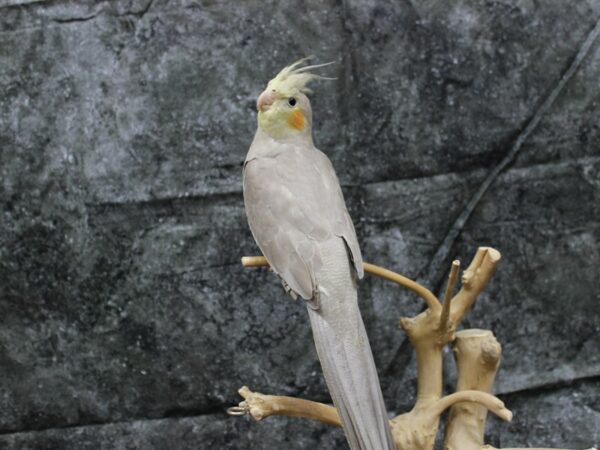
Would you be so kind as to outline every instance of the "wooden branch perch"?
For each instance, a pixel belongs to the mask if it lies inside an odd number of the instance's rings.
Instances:
[[[462,287],[458,294],[453,299],[451,309],[451,320],[456,324],[460,323],[465,314],[471,307],[477,297],[481,292],[495,271],[498,263],[501,258],[501,253],[490,247],[480,247],[468,268],[464,272],[461,279]]]
[[[238,392],[244,399],[239,405],[228,409],[228,413],[232,415],[249,415],[257,421],[276,415],[282,415],[309,419],[340,427],[341,423],[337,411],[334,406],[292,397],[268,395],[252,391],[244,385]],[[418,414],[410,413],[402,415],[390,421],[390,425],[395,441],[398,450],[407,450],[420,447],[413,447],[415,436],[414,429],[431,430],[431,422],[436,422],[440,414],[449,407],[455,404],[463,402],[474,402],[488,409],[505,420],[510,420],[512,415],[500,400],[490,394],[477,391],[463,391],[446,396],[430,406],[427,410],[420,411]]]
[[[334,406],[292,397],[267,395],[260,393],[251,391],[248,387],[244,386],[237,391],[245,400],[239,403],[237,407],[228,408],[228,413],[232,415],[249,415],[258,421],[273,415],[280,415],[298,417],[319,421],[331,425],[341,427],[341,423],[336,409]]]
[[[428,308],[414,318],[402,318],[400,322],[415,349],[417,357],[418,383],[417,402],[412,410],[393,419],[390,423],[397,449],[432,449],[434,444],[442,412],[453,405],[470,405],[476,402],[478,408],[491,411],[505,420],[511,420],[512,414],[500,400],[488,393],[467,389],[442,398],[442,350],[444,345],[454,340],[455,328],[490,278],[501,255],[496,250],[487,247],[479,249],[468,269],[463,275],[463,286],[457,295],[452,296],[458,277],[460,262],[452,262],[443,305],[429,289],[410,279],[387,269],[368,263],[364,263],[365,272],[398,284],[414,292],[424,300]],[[257,420],[273,415],[287,415],[307,418],[338,426],[340,422],[336,409],[332,406],[295,398],[252,393],[248,388],[243,388],[238,392],[246,399],[230,412],[234,414],[249,414]],[[242,257],[243,267],[267,267],[269,262],[262,256]]]
[[[483,392],[490,392],[499,366],[501,354],[501,347],[491,331],[485,330],[472,329],[457,332],[453,350],[457,366],[458,377],[456,389],[457,393],[475,390]],[[447,423],[444,441],[444,450],[479,450],[483,443],[487,410],[477,405],[467,403],[452,407]]]
[[[444,443],[444,450],[498,450],[488,446],[483,446],[483,434],[488,409],[506,422],[512,420],[512,414],[501,401],[490,393],[500,360],[501,348],[491,332],[486,330],[466,330],[454,333],[456,329],[493,274],[501,257],[498,251],[490,247],[480,247],[461,278],[462,286],[459,292],[452,297],[461,264],[457,260],[452,263],[443,303],[428,289],[417,282],[392,271],[369,263],[364,263],[365,272],[398,284],[416,293],[426,302],[427,309],[415,317],[400,319],[400,324],[415,349],[417,362],[417,400],[412,410],[391,420],[390,425],[397,450],[429,450],[433,449],[439,426],[440,415],[451,406]],[[250,391],[246,386],[238,391],[245,400],[227,411],[233,415],[250,415],[257,421],[273,415],[283,415],[305,418],[336,426],[342,426],[335,406],[292,397],[267,395]],[[442,350],[445,344],[453,342],[458,372],[457,392],[442,398]],[[268,267],[268,261],[262,256],[242,257],[243,267]],[[530,450],[553,450],[542,448]],[[521,449],[501,449],[506,450],[525,450]]]
[[[445,409],[460,403],[468,403],[475,407],[475,404],[479,405],[478,408],[483,408],[488,410],[500,418],[505,421],[512,421],[512,412],[506,408],[504,403],[496,397],[488,393],[477,390],[464,390],[446,396],[439,400],[432,411],[432,414],[441,415]]]
[[[421,297],[426,303],[428,307],[434,309],[441,308],[441,304],[433,293],[428,289],[415,281],[388,269],[369,263],[364,262],[364,268],[365,272],[378,277],[382,278],[400,285],[412,291]],[[265,257],[263,256],[245,256],[241,258],[242,265],[245,267],[268,267],[269,265]]]

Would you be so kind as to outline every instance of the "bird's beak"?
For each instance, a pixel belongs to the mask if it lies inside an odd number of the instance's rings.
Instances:
[[[276,99],[275,94],[271,89],[267,89],[261,93],[257,100],[257,110],[263,112],[269,109],[269,108],[273,103]]]

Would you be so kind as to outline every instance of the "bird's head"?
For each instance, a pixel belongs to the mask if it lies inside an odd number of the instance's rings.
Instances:
[[[332,63],[300,67],[308,58],[304,58],[281,70],[268,84],[266,88],[257,99],[258,119],[258,126],[276,140],[301,135],[311,136],[312,114],[310,102],[306,94],[311,92],[307,85],[312,80],[319,78],[326,78],[309,72],[312,69],[327,65]]]

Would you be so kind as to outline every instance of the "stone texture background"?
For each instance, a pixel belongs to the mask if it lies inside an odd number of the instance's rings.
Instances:
[[[340,176],[366,259],[405,273],[439,290],[451,257],[469,262],[478,245],[493,245],[504,254],[498,271],[463,326],[493,329],[505,351],[495,390],[516,414],[511,425],[490,418],[488,442],[497,446],[557,446],[581,449],[600,444],[600,105],[600,0],[302,1],[119,0],[115,1],[0,0],[0,449],[266,449],[343,448],[342,432],[318,424],[280,417],[260,423],[226,417],[223,409],[238,402],[237,388],[245,384],[256,390],[328,401],[302,305],[286,299],[278,282],[263,270],[242,270],[238,257],[257,252],[245,220],[241,191],[241,165],[255,129],[254,100],[268,80],[284,65],[307,54],[338,62],[326,71],[338,79],[314,86],[315,143],[329,154]],[[409,409],[414,401],[414,363],[411,349],[397,325],[397,318],[422,310],[417,298],[379,280],[367,279],[361,285],[361,304],[377,360],[388,408],[395,413]],[[447,389],[453,390],[453,365],[448,354]],[[489,183],[489,188],[471,205],[469,201]]]

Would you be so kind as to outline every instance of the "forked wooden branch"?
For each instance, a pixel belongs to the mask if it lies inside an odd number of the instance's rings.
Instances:
[[[490,331],[482,330],[467,330],[455,333],[456,329],[493,274],[501,257],[498,251],[490,247],[480,247],[470,264],[461,277],[462,287],[456,295],[452,296],[460,265],[457,260],[452,263],[443,303],[428,289],[415,281],[387,269],[368,263],[364,263],[365,272],[388,280],[407,288],[421,297],[427,305],[426,310],[412,318],[402,317],[399,322],[415,349],[417,362],[417,400],[412,410],[391,420],[390,425],[397,450],[432,450],[439,427],[440,416],[445,409],[452,407],[448,422],[444,446],[445,450],[498,450],[493,447],[482,445],[486,414],[488,410],[504,420],[511,420],[512,414],[499,399],[489,393],[498,367],[501,350]],[[258,421],[273,415],[295,416],[315,420],[335,426],[341,426],[337,411],[334,406],[292,397],[267,395],[250,391],[246,386],[238,391],[244,399],[239,405],[228,410],[231,415],[249,415]],[[442,397],[442,348],[456,339],[455,352],[458,369],[457,393]],[[242,257],[243,267],[267,267],[269,262],[262,256]],[[506,450],[525,450],[521,449],[501,449]]]
[[[427,310],[413,318],[402,318],[401,323],[417,353],[418,371],[418,399],[412,411],[394,418],[390,423],[397,449],[432,449],[439,424],[439,418],[443,411],[455,404],[477,403],[505,420],[510,420],[512,415],[500,400],[488,393],[475,391],[462,391],[442,398],[442,347],[453,340],[456,326],[491,276],[500,254],[492,249],[484,248],[479,250],[462,279],[469,284],[468,289],[463,288],[456,296],[452,295],[458,276],[460,264],[457,260],[452,263],[443,305],[430,290],[413,280],[387,269],[368,263],[364,263],[365,272],[396,283],[416,293],[427,305]],[[231,410],[232,414],[248,414],[258,420],[273,415],[287,415],[307,418],[339,426],[340,422],[336,409],[332,406],[301,399],[255,393],[243,387],[239,392],[246,399]],[[263,256],[242,257],[243,267],[268,267],[268,261]],[[484,256],[495,252],[496,257],[491,260]],[[463,311],[459,315],[454,311]],[[458,301],[458,306],[453,305]]]
[[[468,268],[463,273],[461,280],[462,286],[460,291],[453,299],[451,309],[451,318],[454,323],[459,323],[471,307],[477,297],[481,292],[495,271],[498,264],[501,258],[501,254],[497,250],[490,247],[480,247]]]
[[[249,415],[256,420],[259,421],[270,416],[281,415],[305,418],[336,426],[342,426],[336,408],[331,405],[293,397],[269,395],[251,391],[248,387],[244,386],[238,392],[244,399],[238,406],[229,408],[228,412],[232,415]],[[465,402],[470,402],[478,404],[492,412],[503,420],[510,421],[513,414],[507,409],[502,401],[488,393],[473,390],[458,392],[444,397],[430,407],[427,415],[433,416],[442,414],[445,410],[453,405]],[[394,427],[393,421],[390,426]]]
[[[455,331],[464,316],[491,277],[500,259],[500,254],[497,250],[487,247],[480,247],[462,278],[463,286],[456,295],[452,296],[460,265],[458,261],[453,262],[450,271],[443,305],[439,308],[428,308],[417,316],[410,318],[404,317],[400,319],[400,326],[406,333],[416,353],[417,369],[417,401],[411,411],[396,418],[395,421],[402,422],[405,428],[418,431],[409,435],[396,436],[398,448],[409,449],[429,450],[433,449],[439,426],[439,414],[432,414],[433,409],[442,398],[443,374],[443,346],[455,340]],[[478,368],[473,366],[472,371],[477,372]]]

